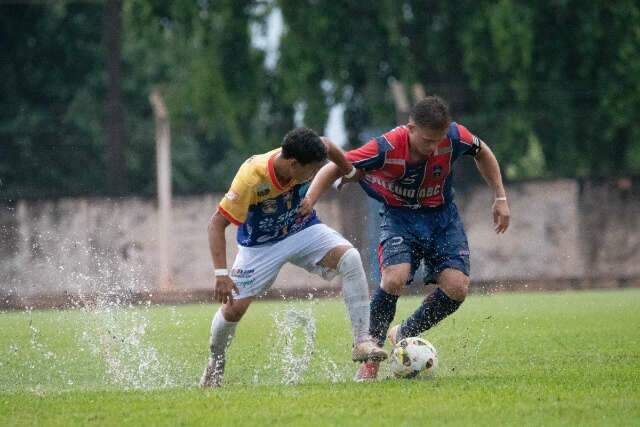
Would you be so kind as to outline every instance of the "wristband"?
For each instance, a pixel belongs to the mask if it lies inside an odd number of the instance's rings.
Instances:
[[[223,276],[228,276],[228,269],[224,268],[218,268],[220,269],[215,269],[214,273],[216,277]]]
[[[344,175],[345,178],[349,179],[354,177],[357,171],[357,170],[353,165],[351,171],[347,174]]]
[[[507,201],[507,197],[497,197],[496,196],[495,201]]]

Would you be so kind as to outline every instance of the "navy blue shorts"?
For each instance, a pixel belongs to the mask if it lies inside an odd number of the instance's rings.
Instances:
[[[384,207],[381,214],[382,218],[380,229],[380,243],[378,249],[378,255],[381,272],[384,267],[405,263],[411,263],[411,272],[407,283],[411,282],[422,261],[425,267],[425,281],[434,280],[437,274],[449,267],[458,270],[469,276],[470,270],[469,249],[466,234],[455,203],[451,202],[440,208],[416,210]]]

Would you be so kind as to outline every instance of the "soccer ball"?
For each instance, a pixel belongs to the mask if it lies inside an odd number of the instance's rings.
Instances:
[[[435,347],[428,341],[418,337],[409,337],[401,340],[393,347],[391,354],[391,371],[395,377],[402,378],[414,378],[419,375],[424,376],[432,375],[437,367],[438,359]]]

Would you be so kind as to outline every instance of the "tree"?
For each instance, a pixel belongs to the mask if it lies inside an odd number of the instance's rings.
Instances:
[[[104,190],[105,164],[99,95],[104,92],[104,82],[101,74],[94,72],[103,65],[103,50],[100,30],[103,10],[102,5],[89,3],[77,4],[58,3],[54,4],[13,4],[0,6],[0,41],[5,60],[0,61],[0,93],[0,193],[3,198],[16,198],[46,195],[65,195]]]

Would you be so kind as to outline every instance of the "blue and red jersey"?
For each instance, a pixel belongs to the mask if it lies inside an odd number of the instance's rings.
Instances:
[[[366,171],[366,176],[359,182],[366,193],[373,198],[389,206],[417,209],[425,207],[434,208],[448,203],[453,199],[452,178],[452,167],[455,160],[464,154],[475,155],[479,152],[482,141],[463,126],[453,122],[450,126],[446,136],[437,146],[436,151],[424,162],[414,163],[410,161],[409,140],[409,129],[405,126],[398,127],[376,138],[359,148],[345,154],[356,168]]]

